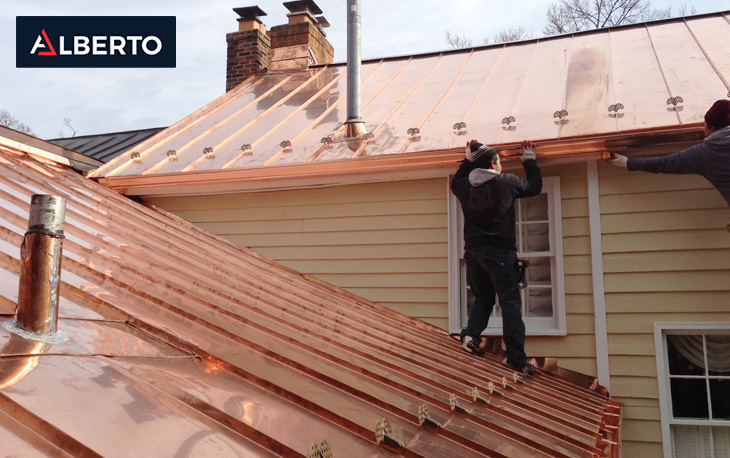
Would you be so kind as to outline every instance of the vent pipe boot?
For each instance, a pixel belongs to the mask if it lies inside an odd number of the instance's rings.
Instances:
[[[361,117],[361,19],[360,0],[347,0],[348,11],[347,30],[347,92],[348,96],[347,105],[346,137],[353,138],[362,137],[366,132],[365,125]]]
[[[28,230],[25,235],[21,248],[20,279],[17,315],[15,332],[29,339],[58,342],[67,339],[64,332],[57,333],[57,326],[62,247],[66,200],[61,196],[41,195],[33,195],[31,201]]]

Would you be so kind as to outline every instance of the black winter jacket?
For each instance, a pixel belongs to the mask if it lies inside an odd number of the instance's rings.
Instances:
[[[542,191],[542,178],[536,160],[527,160],[523,164],[527,177],[526,180],[510,173],[496,174],[481,185],[473,186],[469,179],[469,175],[474,169],[473,164],[465,159],[457,171],[451,183],[451,190],[459,200],[464,214],[464,233],[465,249],[470,250],[485,248],[516,250],[515,223],[515,212],[514,199],[535,196]]]

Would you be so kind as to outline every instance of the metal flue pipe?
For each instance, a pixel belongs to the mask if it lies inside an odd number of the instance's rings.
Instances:
[[[25,234],[21,249],[20,281],[16,324],[20,330],[40,336],[53,336],[57,329],[62,244],[66,201],[64,197],[47,195],[32,195],[31,202],[28,230]]]
[[[347,76],[347,92],[348,96],[347,107],[346,136],[351,138],[354,137],[360,137],[366,133],[365,125],[361,117],[361,92],[360,88],[361,82],[361,17],[360,0],[347,0]]]

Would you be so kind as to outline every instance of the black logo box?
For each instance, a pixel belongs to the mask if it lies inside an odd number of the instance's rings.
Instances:
[[[176,68],[176,16],[16,16],[16,67],[21,68]],[[132,42],[126,39],[125,55],[109,55],[111,36],[129,37],[138,36],[144,37],[155,36],[162,42],[162,49],[154,55],[148,55],[141,49],[142,41],[137,41],[137,55],[131,54]],[[64,49],[74,51],[74,36],[89,37],[89,48],[93,36],[106,37],[106,55],[61,55],[60,36],[64,37]],[[57,55],[39,55],[40,52],[51,51],[42,33],[43,29]],[[34,54],[30,53],[40,36],[45,47],[38,48]],[[157,47],[156,43],[149,41],[149,48],[153,50]]]

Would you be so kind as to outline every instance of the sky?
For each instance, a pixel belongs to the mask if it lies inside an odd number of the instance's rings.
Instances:
[[[172,125],[225,92],[226,51],[225,33],[237,31],[237,16],[231,8],[257,5],[268,14],[261,19],[268,28],[288,22],[282,0],[131,0],[109,1],[87,0],[0,0],[0,109],[6,109],[15,117],[32,128],[35,135],[45,139],[72,135],[62,120],[69,117],[77,136]],[[177,68],[151,69],[29,69],[15,67],[16,16],[62,16],[67,15],[112,16],[176,16]],[[470,38],[477,44],[508,27],[524,27],[536,37],[541,35],[549,0],[523,0],[516,2],[489,0],[362,0],[362,59],[444,50],[448,48],[445,38],[446,30]],[[332,26],[325,33],[335,49],[335,62],[346,60],[346,0],[315,0]],[[669,0],[653,0],[653,7],[677,7],[689,2],[700,14],[730,9],[729,0],[695,0],[688,2]]]

